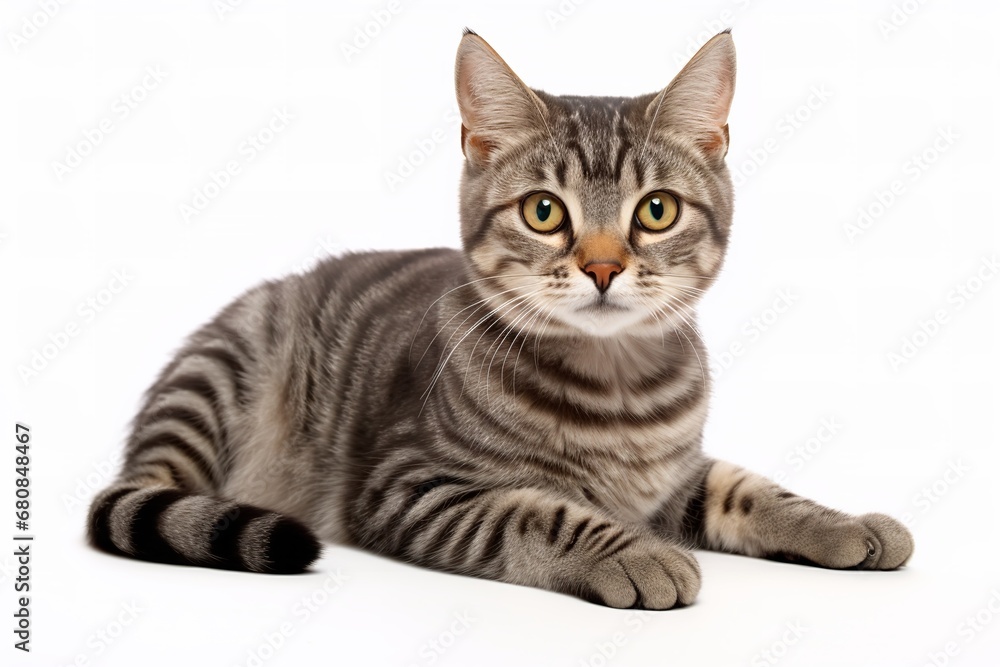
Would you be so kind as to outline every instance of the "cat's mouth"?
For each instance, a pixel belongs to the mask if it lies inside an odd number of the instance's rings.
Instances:
[[[615,312],[624,312],[630,310],[624,306],[606,300],[602,297],[597,300],[578,309],[579,312],[598,312],[602,313]]]

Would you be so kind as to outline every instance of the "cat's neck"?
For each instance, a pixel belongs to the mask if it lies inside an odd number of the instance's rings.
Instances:
[[[670,369],[688,366],[693,356],[705,360],[705,349],[694,331],[686,327],[682,329],[664,329],[663,336],[636,336],[627,334],[605,337],[586,336],[553,338],[536,341],[540,351],[550,359],[558,360],[565,368],[599,381],[630,384],[642,382],[646,378],[660,374]]]

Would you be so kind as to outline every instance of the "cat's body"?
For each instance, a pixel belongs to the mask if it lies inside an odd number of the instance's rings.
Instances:
[[[707,457],[700,449],[709,393],[704,354],[691,307],[721,268],[732,215],[732,192],[724,162],[733,62],[729,35],[713,39],[663,93],[637,98],[559,98],[526,89],[483,41],[470,33],[460,49],[457,79],[467,160],[461,201],[463,249],[353,254],[249,291],[193,337],[152,388],[136,422],[121,480],[96,499],[90,516],[90,537],[101,549],[152,560],[276,572],[301,571],[319,552],[315,538],[354,545],[431,567],[578,594],[614,606],[664,608],[692,601],[701,582],[697,564],[681,545],[808,560],[829,567],[896,568],[908,558],[913,545],[903,526],[880,514],[854,518],[794,496],[758,476]]]

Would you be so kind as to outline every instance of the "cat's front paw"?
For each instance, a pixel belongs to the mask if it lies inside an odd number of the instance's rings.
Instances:
[[[611,607],[661,610],[692,603],[700,589],[701,581],[700,569],[696,560],[690,553],[669,544],[650,539],[635,543],[611,556],[602,558],[586,573],[584,597]]]
[[[887,515],[872,513],[821,527],[816,533],[817,548],[809,557],[821,566],[837,569],[848,569],[891,570],[901,567],[911,556],[914,546],[911,534],[903,524]]]

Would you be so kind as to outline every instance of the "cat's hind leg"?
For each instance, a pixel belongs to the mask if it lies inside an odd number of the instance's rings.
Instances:
[[[88,538],[100,550],[143,560],[270,573],[294,573],[304,571],[319,555],[319,543],[307,527],[289,516],[222,497],[219,492],[231,468],[228,446],[234,419],[242,403],[253,352],[234,332],[226,336],[196,338],[163,373],[148,395],[138,416],[127,448],[125,464],[116,482],[93,499],[88,518]]]

